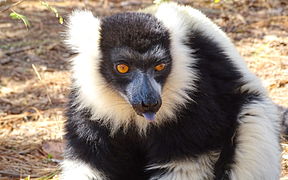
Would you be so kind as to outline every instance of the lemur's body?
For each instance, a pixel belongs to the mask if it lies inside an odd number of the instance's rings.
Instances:
[[[111,180],[123,179],[146,180],[150,179],[171,180],[208,180],[212,179],[255,180],[274,180],[279,179],[280,166],[279,125],[276,109],[268,98],[259,81],[247,68],[231,42],[221,30],[200,12],[194,9],[173,4],[164,4],[145,10],[141,13],[124,13],[111,16],[100,20],[94,17],[88,12],[76,12],[71,16],[68,43],[80,54],[72,60],[73,84],[67,116],[66,129],[67,146],[62,175],[62,179],[78,179]]]

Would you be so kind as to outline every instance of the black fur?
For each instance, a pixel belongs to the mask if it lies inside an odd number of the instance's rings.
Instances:
[[[220,47],[211,39],[198,32],[191,30],[187,39],[186,45],[195,50],[192,55],[198,60],[194,67],[198,70],[200,79],[196,82],[197,92],[188,92],[194,102],[189,102],[185,108],[183,107],[177,111],[177,121],[169,121],[158,127],[152,126],[148,129],[146,137],[140,135],[132,124],[125,133],[120,130],[111,138],[109,128],[96,121],[91,121],[91,113],[89,108],[80,110],[76,109],[77,104],[75,100],[78,89],[72,90],[67,115],[68,119],[66,123],[66,137],[68,144],[68,158],[80,159],[101,171],[111,180],[131,179],[136,180],[146,180],[153,175],[161,176],[168,169],[146,170],[146,167],[154,163],[164,163],[173,160],[182,160],[188,158],[193,158],[212,151],[220,152],[220,156],[214,168],[215,180],[227,179],[231,164],[233,164],[233,159],[237,136],[237,115],[243,105],[261,97],[256,93],[241,92],[237,90],[246,82],[239,81],[242,77],[240,73],[233,65]],[[149,15],[138,13],[126,13],[121,15],[116,15],[103,20],[101,32],[102,36],[100,47],[103,54],[103,60],[100,71],[109,84],[115,84],[119,79],[115,79],[107,69],[106,59],[112,60],[110,49],[126,48],[142,54],[158,44],[165,52],[162,57],[170,58],[169,48],[169,34],[156,19]],[[170,70],[159,80],[168,76]],[[120,82],[125,84],[125,78]],[[163,85],[166,80],[160,81]],[[135,32],[138,38],[134,38]]]
[[[207,100],[205,100],[203,106],[207,111],[212,110],[216,114],[207,113],[208,117],[204,118],[215,117],[205,125],[217,125],[219,122],[219,134],[215,129],[211,132],[219,135],[218,139],[211,138],[212,142],[209,143],[220,145],[219,149],[221,153],[219,158],[215,166],[214,172],[215,174],[215,180],[227,179],[227,172],[229,172],[230,166],[233,162],[234,155],[234,151],[237,145],[235,144],[237,136],[236,130],[238,125],[237,122],[237,116],[242,106],[251,102],[254,100],[260,100],[260,95],[256,93],[249,93],[245,92],[241,93],[237,91],[245,82],[239,81],[242,77],[239,71],[234,67],[229,58],[217,44],[213,42],[213,40],[199,32],[194,31],[190,33],[188,46],[197,51],[192,54],[201,60],[196,65],[200,72],[201,79],[197,87],[201,87],[200,94],[205,94]],[[210,108],[207,102],[208,100],[212,101]],[[200,95],[194,95],[193,100]],[[197,104],[199,104],[197,100]]]

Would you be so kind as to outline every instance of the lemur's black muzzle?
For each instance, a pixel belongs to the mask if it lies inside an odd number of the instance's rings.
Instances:
[[[129,85],[127,89],[127,96],[129,100],[130,103],[135,111],[138,115],[143,116],[148,120],[154,120],[156,116],[157,111],[159,110],[162,104],[162,101],[160,96],[160,92],[161,88],[160,87],[154,79],[145,74],[141,73],[140,73],[135,77],[134,77],[132,82]]]
[[[154,102],[146,102],[142,101],[141,103],[133,104],[132,105],[135,110],[141,113],[150,112],[155,112],[155,113],[160,109],[162,102],[160,98],[157,101],[156,98]]]

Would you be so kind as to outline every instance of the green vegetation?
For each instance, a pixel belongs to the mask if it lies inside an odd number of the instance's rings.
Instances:
[[[13,10],[12,11],[9,16],[13,19],[18,19],[22,20],[26,27],[27,28],[31,27],[30,26],[30,23],[27,18],[27,17],[18,13]]]
[[[22,0],[20,1],[19,1],[11,5],[6,9],[4,11],[8,10],[12,11],[9,15],[12,19],[16,19],[20,20],[24,23],[26,28],[27,28],[28,30],[31,25],[28,19],[25,15],[15,12],[12,8],[18,5],[24,1]],[[39,1],[41,5],[45,7],[49,10],[54,13],[56,18],[58,18],[58,22],[61,24],[63,24],[64,20],[63,18],[58,12],[56,8],[50,5],[45,1]]]

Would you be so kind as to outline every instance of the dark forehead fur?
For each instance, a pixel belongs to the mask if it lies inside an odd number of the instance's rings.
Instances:
[[[100,31],[101,37],[100,46],[102,50],[110,50],[116,47],[128,47],[141,53],[147,51],[151,47],[155,45],[159,45],[165,48],[169,48],[169,36],[168,31],[156,18],[149,14],[134,12],[125,12],[127,13],[122,13],[103,18],[101,22],[101,33]]]

